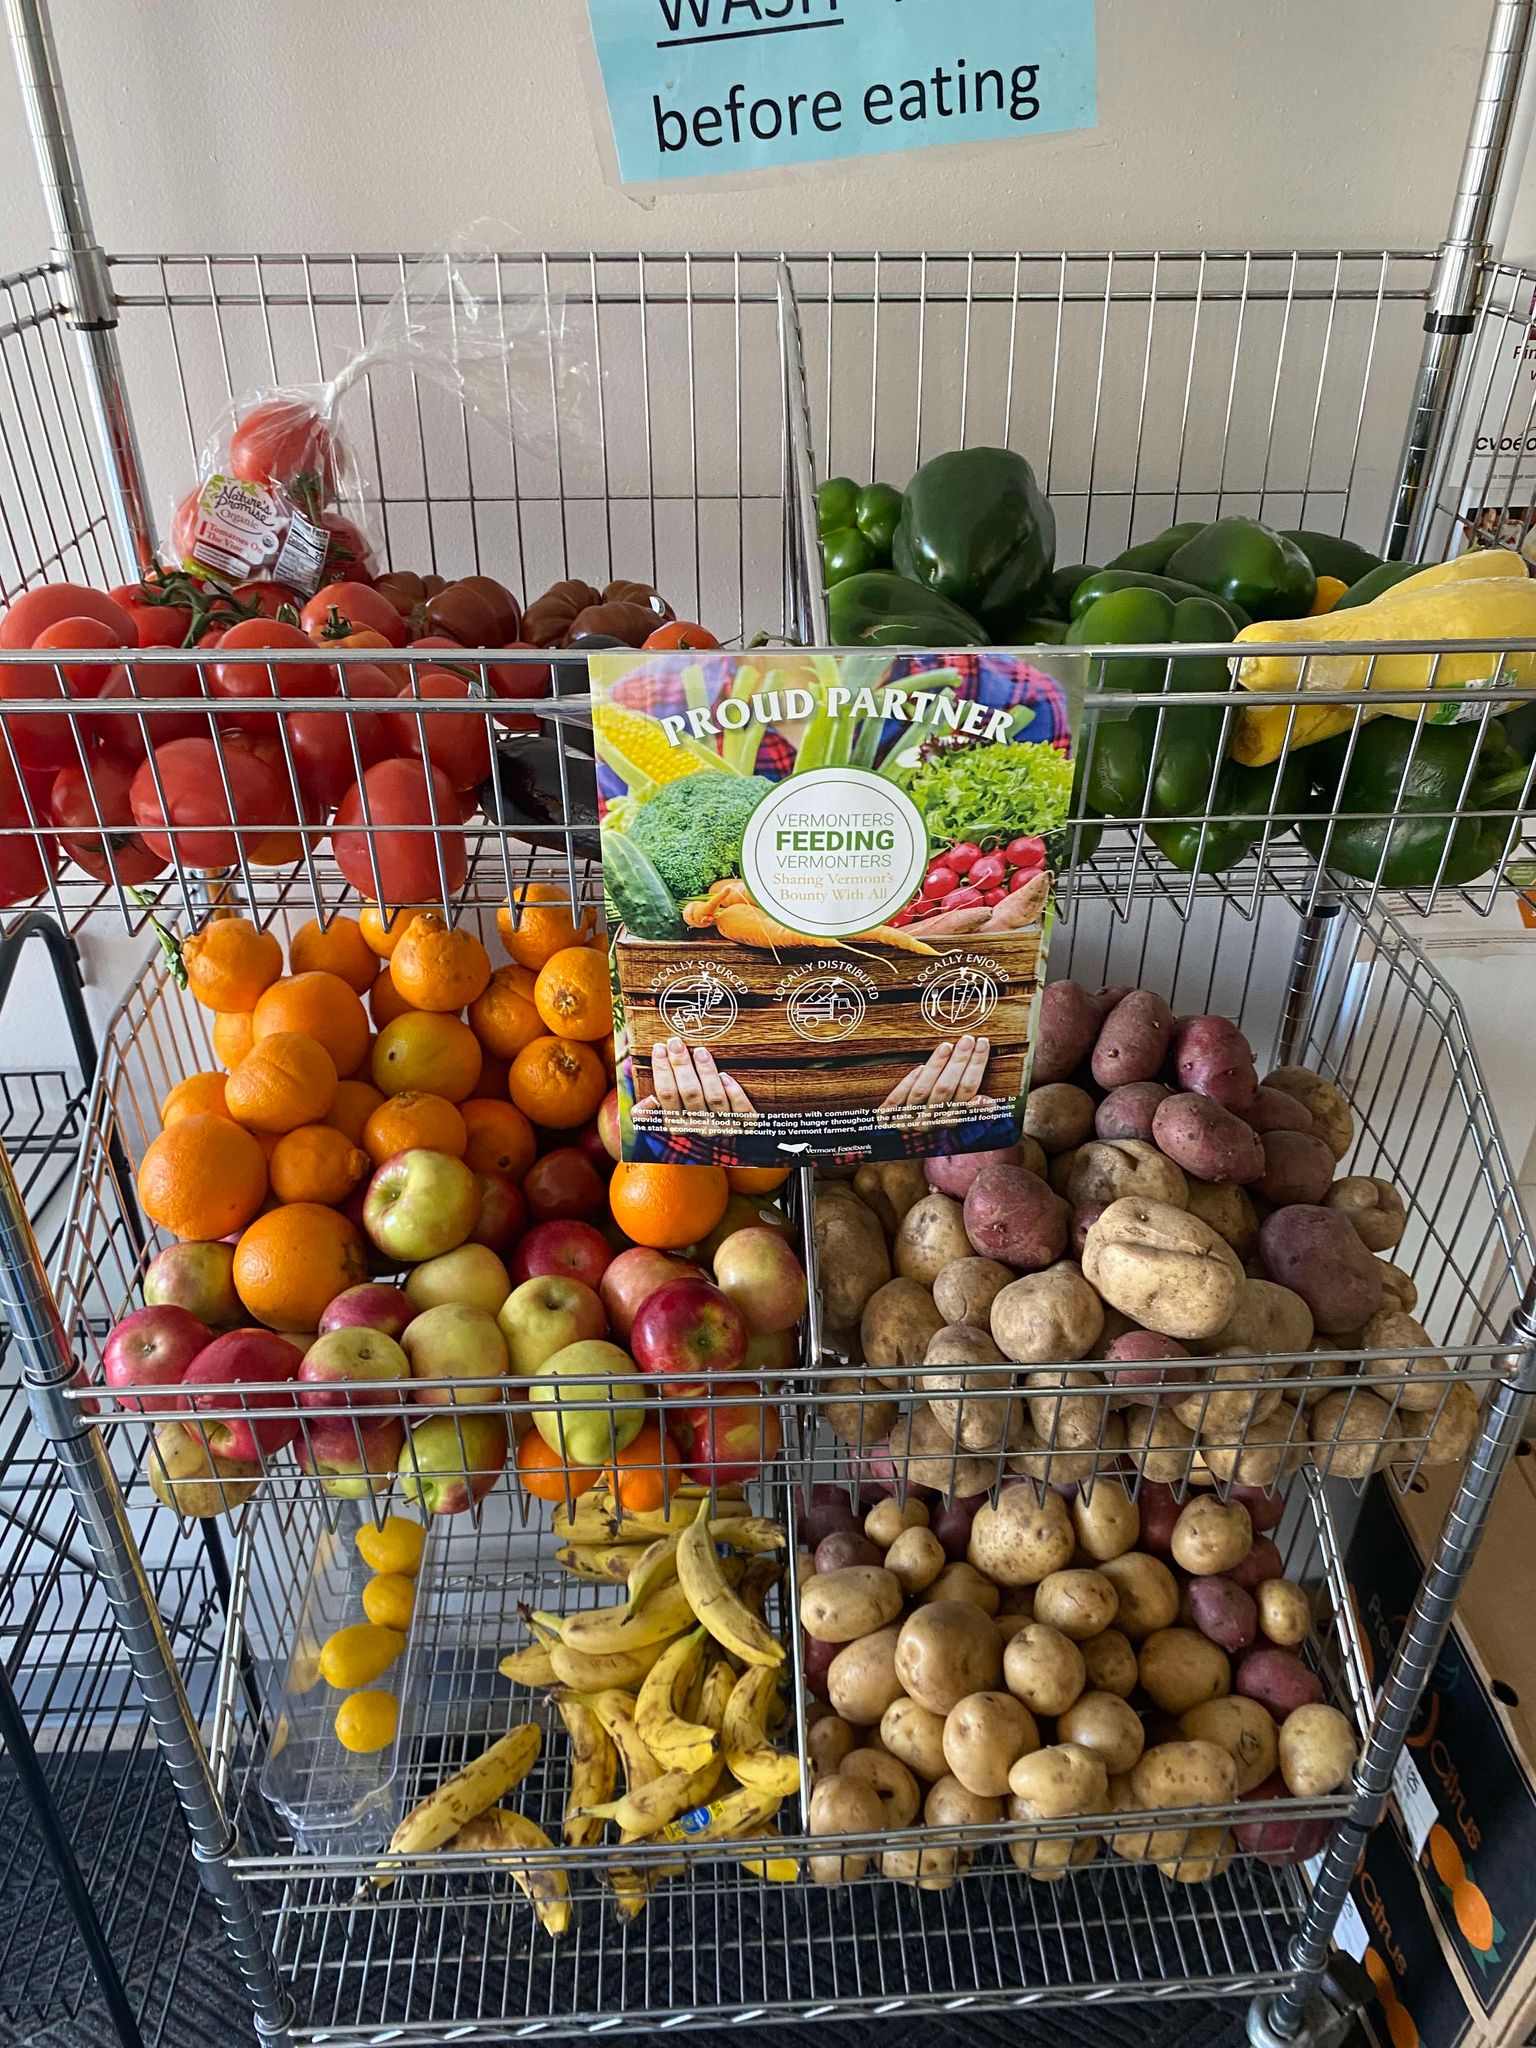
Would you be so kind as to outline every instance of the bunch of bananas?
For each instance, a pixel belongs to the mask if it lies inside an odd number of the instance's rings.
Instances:
[[[571,1514],[555,1516],[563,1562],[586,1578],[617,1579],[604,1563],[621,1548],[626,1552],[625,1600],[562,1617],[536,1611],[528,1615],[533,1642],[500,1661],[502,1675],[527,1686],[549,1686],[571,1743],[571,1775],[562,1834],[569,1847],[593,1846],[612,1823],[622,1842],[730,1842],[758,1836],[799,1783],[798,1759],[775,1748],[771,1730],[783,1721],[783,1648],[763,1619],[765,1596],[778,1579],[784,1533],[776,1524],[751,1516],[744,1502],[727,1499],[676,1498],[666,1510],[634,1518],[650,1541],[617,1545],[615,1525],[603,1502],[584,1495]],[[622,1916],[635,1918],[657,1884],[685,1868],[681,1863],[650,1861],[614,1871],[610,1880]],[[799,1874],[794,1858],[741,1858],[760,1878],[789,1883]],[[745,1554],[721,1556],[719,1541]],[[587,1553],[579,1565],[566,1552]]]

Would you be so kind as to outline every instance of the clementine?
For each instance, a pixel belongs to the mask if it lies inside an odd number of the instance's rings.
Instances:
[[[535,990],[535,1006],[547,1029],[559,1036],[588,1042],[612,1037],[613,1025],[611,987],[607,957],[589,947],[572,947],[555,953],[539,972]]]
[[[608,1188],[612,1213],[621,1230],[637,1244],[668,1250],[682,1249],[706,1237],[724,1214],[730,1191],[724,1168],[621,1161],[616,1165]]]
[[[453,1103],[435,1094],[410,1091],[384,1099],[368,1118],[361,1142],[376,1166],[402,1151],[422,1149],[446,1153],[456,1158],[463,1157],[468,1139],[465,1120]]]
[[[455,1103],[474,1093],[482,1061],[479,1045],[468,1025],[445,1014],[413,1011],[393,1020],[378,1033],[372,1061],[372,1080],[388,1096],[414,1091],[439,1095]]]
[[[243,916],[217,917],[181,942],[181,952],[190,993],[204,1006],[219,1012],[250,1011],[263,992],[282,974],[282,948],[275,935],[259,930]]]
[[[375,1029],[381,1030],[396,1017],[407,1013],[414,1008],[401,994],[394,981],[387,962],[378,973],[371,985],[368,996],[368,1006]]]
[[[310,971],[276,981],[256,1002],[252,1014],[254,1036],[257,1043],[273,1033],[305,1034],[320,1043],[330,1056],[339,1075],[354,1075],[367,1051],[370,1025],[357,992],[338,976],[328,972]]]
[[[452,930],[436,912],[420,912],[409,925],[390,958],[390,973],[398,991],[411,1006],[426,1011],[456,1013],[481,996],[491,978],[491,962],[485,947],[473,933],[461,927]]]
[[[390,912],[373,903],[367,903],[359,913],[359,928],[366,943],[378,958],[388,960],[411,921],[411,913],[407,911]]]
[[[480,996],[470,1005],[468,1022],[485,1050],[510,1062],[525,1046],[546,1033],[547,1028],[533,1000],[534,978],[528,970],[513,966],[497,970]]]
[[[150,1220],[177,1238],[200,1241],[215,1240],[245,1227],[256,1215],[268,1190],[266,1158],[255,1138],[226,1117],[195,1112],[179,1119],[150,1144],[139,1169],[136,1184],[140,1204]]]
[[[198,1071],[172,1087],[161,1104],[161,1124],[167,1126],[190,1114],[229,1115],[225,1093],[226,1075],[211,1071]]]
[[[338,915],[326,926],[311,918],[292,935],[289,947],[289,968],[292,975],[314,971],[330,973],[345,981],[360,996],[367,994],[378,970],[378,959],[367,943],[356,920]]]
[[[219,1012],[215,1017],[212,1034],[212,1042],[215,1055],[228,1070],[237,1066],[250,1050],[255,1040],[251,1014],[247,1011]]]
[[[254,1129],[281,1134],[305,1124],[323,1121],[331,1108],[338,1084],[335,1064],[327,1050],[314,1039],[299,1033],[277,1032],[259,1040],[229,1076],[225,1091],[230,1113],[236,1122]]]
[[[342,1291],[367,1279],[367,1261],[362,1238],[354,1226],[336,1210],[311,1202],[295,1202],[261,1215],[245,1229],[235,1250],[233,1277],[237,1293],[250,1315],[274,1329],[305,1333],[315,1329],[326,1306]]]
[[[558,1503],[575,1498],[591,1489],[602,1476],[601,1468],[567,1465],[557,1450],[547,1444],[536,1429],[530,1429],[519,1444],[516,1461],[519,1481],[525,1491],[538,1500]]]
[[[527,1117],[509,1101],[478,1096],[460,1105],[467,1132],[467,1142],[462,1157],[475,1173],[500,1172],[519,1182],[532,1164],[537,1152],[537,1140]]]
[[[727,1167],[726,1172],[731,1191],[740,1194],[754,1194],[771,1192],[787,1182],[791,1168],[745,1167]]]
[[[619,1506],[629,1513],[644,1513],[665,1509],[672,1489],[683,1476],[675,1445],[657,1419],[647,1421],[629,1445],[616,1453],[605,1473],[609,1488]]]
[[[514,962],[537,973],[556,952],[582,944],[593,930],[593,911],[583,910],[579,924],[572,919],[568,887],[562,884],[532,881],[515,888],[508,904],[497,911],[497,929],[502,942]]]
[[[535,1124],[554,1130],[571,1129],[593,1117],[607,1089],[607,1077],[597,1052],[580,1041],[547,1036],[535,1040],[518,1053],[512,1064],[508,1085],[512,1103]]]
[[[342,1133],[356,1145],[361,1145],[363,1130],[368,1118],[385,1098],[370,1082],[353,1079],[343,1079],[339,1083],[325,1122]]]
[[[273,1193],[284,1203],[338,1204],[344,1201],[370,1169],[369,1155],[338,1130],[328,1124],[307,1124],[279,1137],[269,1159],[269,1178]]]

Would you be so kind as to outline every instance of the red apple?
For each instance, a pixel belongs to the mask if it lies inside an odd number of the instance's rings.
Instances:
[[[318,1328],[321,1335],[348,1328],[373,1329],[397,1341],[417,1312],[401,1288],[388,1283],[368,1282],[346,1289],[329,1303],[320,1316]]]
[[[502,1415],[459,1412],[436,1415],[413,1426],[396,1465],[405,1497],[435,1515],[461,1512],[488,1494],[505,1466],[508,1448],[507,1432]]]
[[[622,1157],[621,1123],[618,1090],[612,1087],[600,1106],[596,1120],[596,1131],[609,1160],[617,1163]]]
[[[588,1155],[577,1146],[566,1143],[536,1159],[523,1179],[522,1190],[534,1223],[557,1219],[585,1219],[595,1216],[606,1207],[605,1177],[600,1176]]]
[[[320,1478],[323,1491],[334,1498],[357,1499],[387,1491],[394,1480],[405,1439],[405,1421],[399,1414],[372,1414],[351,1418],[335,1417],[311,1420],[299,1438],[296,1454],[301,1469]]]
[[[219,1457],[262,1463],[291,1442],[299,1429],[299,1411],[293,1385],[303,1358],[300,1349],[279,1334],[264,1329],[245,1328],[220,1336],[198,1353],[182,1381],[184,1407],[187,1389],[226,1389],[222,1391],[194,1392],[189,1405],[196,1414],[224,1415],[203,1425],[208,1449]]]
[[[180,1386],[196,1357],[212,1343],[212,1331],[184,1308],[170,1304],[136,1309],[116,1324],[104,1343],[102,1355],[105,1383],[120,1395],[120,1406],[134,1413],[173,1413],[184,1409],[185,1403],[171,1396],[146,1394],[139,1398],[129,1398],[120,1390]]]
[[[628,1341],[637,1311],[648,1296],[669,1283],[681,1279],[707,1280],[702,1268],[691,1262],[649,1247],[631,1247],[612,1259],[602,1276],[599,1291],[612,1330],[620,1341]]]
[[[399,1389],[377,1390],[374,1383],[410,1380],[412,1363],[396,1340],[373,1327],[354,1326],[319,1335],[305,1353],[297,1375],[302,1388],[299,1398],[300,1406],[314,1410],[397,1408],[407,1396]]]
[[[628,1348],[642,1372],[667,1380],[663,1392],[674,1398],[698,1397],[707,1391],[711,1376],[736,1370],[745,1355],[748,1339],[747,1324],[739,1309],[719,1289],[704,1281],[684,1279],[670,1282],[647,1296],[633,1320]]]
[[[245,1311],[233,1284],[234,1247],[223,1241],[175,1243],[157,1255],[146,1271],[143,1287],[144,1299],[151,1307],[171,1305],[184,1309],[213,1331],[232,1328],[244,1321]]]
[[[480,1195],[479,1213],[469,1241],[499,1253],[505,1253],[525,1228],[527,1220],[527,1203],[521,1190],[508,1174],[493,1170],[475,1175]]]
[[[542,1275],[523,1282],[505,1299],[496,1319],[507,1349],[513,1376],[523,1379],[532,1379],[547,1360],[570,1344],[603,1337],[607,1326],[603,1306],[597,1294],[584,1282],[561,1275]]]
[[[606,1182],[610,1178],[614,1162],[602,1134],[599,1118],[595,1117],[569,1135],[573,1144],[592,1165],[602,1181]]]
[[[684,1473],[698,1483],[722,1485],[742,1482],[754,1476],[763,1465],[777,1455],[783,1442],[777,1410],[756,1400],[695,1406],[684,1411],[681,1425],[673,1428],[685,1445]]]
[[[781,1331],[751,1336],[742,1363],[743,1369],[770,1380],[793,1369],[799,1355],[794,1331]]]
[[[596,1290],[614,1255],[602,1233],[590,1224],[569,1218],[538,1223],[526,1233],[515,1251],[510,1268],[514,1286],[537,1276],[559,1274],[578,1279]]]
[[[776,1232],[788,1242],[794,1241],[794,1227],[787,1214],[765,1197],[732,1192],[719,1222],[696,1248],[699,1257],[711,1266],[718,1247],[731,1235],[746,1228],[759,1227]]]
[[[759,1226],[740,1229],[724,1239],[715,1252],[713,1264],[716,1283],[738,1306],[752,1334],[772,1334],[794,1328],[807,1306],[807,1281],[793,1250],[775,1230]]]

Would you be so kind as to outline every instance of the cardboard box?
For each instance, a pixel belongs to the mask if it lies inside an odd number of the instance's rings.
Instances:
[[[1462,2001],[1467,2024],[1459,2034],[1419,2016],[1441,2012],[1416,1954],[1399,1932],[1401,2001],[1412,2013],[1426,2048],[1463,2040],[1491,2048],[1516,2048],[1536,2030],[1536,1640],[1532,1596],[1536,1586],[1536,1459],[1526,1449],[1512,1463],[1493,1507],[1481,1549],[1408,1742],[1416,1778],[1408,1803],[1409,1848],[1381,1829],[1363,1870],[1357,1899],[1369,1930],[1372,1910],[1396,1927],[1414,1933],[1413,1891],[1436,1942],[1442,1975]],[[1423,1565],[1443,1525],[1455,1487],[1455,1475],[1436,1473],[1420,1491],[1402,1497],[1380,1478],[1368,1490],[1348,1551],[1348,1572],[1374,1681],[1379,1683],[1401,1634]],[[1392,1868],[1394,1850],[1405,1869]]]

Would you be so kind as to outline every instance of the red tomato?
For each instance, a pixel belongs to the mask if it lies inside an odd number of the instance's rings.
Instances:
[[[49,802],[50,820],[60,828],[63,855],[98,881],[134,886],[158,877],[166,862],[137,835],[130,797],[131,773],[123,764],[109,760],[97,760],[88,773],[78,765],[61,768],[52,785]]]
[[[690,649],[710,650],[719,648],[721,644],[714,635],[697,623],[686,621],[670,621],[660,627],[643,641],[642,648],[648,651]]]
[[[239,611],[271,618],[286,606],[298,612],[304,601],[301,593],[282,583],[259,580],[250,580],[235,586],[230,593],[231,602]]]
[[[8,737],[22,771],[54,771],[79,759],[84,738],[78,737],[67,714],[25,714],[9,711],[4,715]],[[0,666],[0,700],[8,703],[20,700],[57,700],[76,695],[62,681],[58,666],[41,662]]]
[[[367,538],[355,522],[340,513],[325,513],[318,523],[328,531],[330,539],[325,565],[326,580],[371,581],[372,574],[370,566],[372,551]]]
[[[547,661],[532,663],[478,663],[465,661],[440,664],[449,672],[469,679],[483,678],[494,695],[501,699],[515,701],[546,698],[551,692],[551,666]],[[496,723],[504,729],[514,731],[537,731],[540,723],[536,717],[520,714],[496,713]],[[411,641],[412,647],[461,652],[459,644],[442,635],[429,635]],[[542,653],[532,643],[513,641],[508,644],[508,651]]]
[[[0,619],[0,649],[20,649],[32,646],[41,632],[61,620],[79,617],[92,618],[117,629],[123,636],[114,645],[133,646],[132,622],[122,606],[103,593],[77,584],[59,583],[40,586],[19,596]]]
[[[299,619],[303,628],[314,640],[340,640],[360,627],[382,635],[389,646],[405,646],[408,632],[404,620],[387,598],[368,585],[351,582],[333,582],[322,587],[304,606]]]
[[[80,722],[92,748],[131,768],[146,757],[147,745],[157,747],[179,739],[211,737],[212,721],[207,710],[170,711],[146,710],[142,713],[83,717]],[[207,701],[199,668],[191,662],[156,665],[135,671],[131,678],[128,670],[119,667],[96,697],[97,704],[142,698],[146,703],[177,700]]]
[[[275,484],[291,490],[296,485],[326,500],[334,494],[337,471],[337,448],[330,426],[312,405],[301,399],[277,396],[251,407],[238,421],[230,438],[229,463],[230,473],[245,482]]]
[[[143,647],[157,646],[178,647],[185,645],[194,621],[192,607],[169,604],[149,603],[128,607],[138,633],[138,644]]]
[[[385,716],[358,709],[332,711],[291,712],[283,723],[306,820],[315,824],[326,818],[356,782],[361,774],[394,751]],[[391,694],[381,670],[371,665],[349,666],[347,681],[352,695],[363,699]]]
[[[211,690],[216,697],[246,702],[282,697],[324,697],[337,695],[340,677],[333,664],[310,662],[266,666],[258,663],[217,662],[211,670]],[[221,650],[258,649],[312,649],[313,644],[299,626],[257,617],[230,627],[216,643]],[[277,720],[271,713],[242,712],[226,717],[228,726],[252,734],[275,733]]]
[[[455,790],[472,790],[490,774],[491,747],[488,721],[484,715],[436,713],[417,707],[435,702],[485,701],[464,677],[442,668],[417,670],[413,683],[400,695],[400,709],[386,714],[392,740],[402,754],[429,759],[435,768],[441,770]]]
[[[136,770],[129,789],[133,816],[149,849],[185,867],[214,868],[234,864],[243,848],[247,860],[268,863],[293,841],[296,821],[291,795],[280,775],[249,748],[232,739],[185,738],[160,746]]]
[[[41,894],[58,864],[58,844],[50,834],[38,834],[31,817],[47,817],[46,806],[34,796],[30,817],[25,793],[7,754],[0,749],[0,906],[18,903]]]
[[[467,850],[452,787],[443,773],[414,759],[380,761],[345,795],[334,819],[332,845],[337,867],[348,882],[367,898],[396,905],[431,903],[457,891],[467,875]],[[390,828],[436,826],[436,830],[409,831]]]
[[[132,621],[127,621],[128,638],[123,637],[122,630],[91,617],[73,617],[56,622],[40,633],[32,645],[39,650],[120,649],[139,645]],[[61,665],[69,695],[94,696],[103,688],[118,664],[73,662]]]

